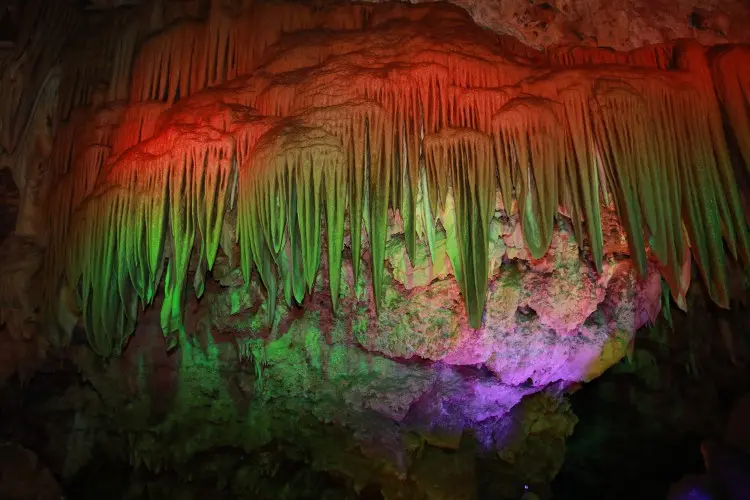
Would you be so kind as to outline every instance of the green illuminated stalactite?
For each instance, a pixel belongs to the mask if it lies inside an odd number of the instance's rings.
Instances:
[[[481,328],[488,281],[488,264],[489,226],[494,208],[494,196],[495,188],[493,176],[494,166],[491,161],[491,142],[488,137],[486,141],[480,140],[473,144],[468,141],[460,143],[458,160],[452,167],[451,183],[454,187],[456,203],[456,224],[460,255],[464,272],[463,288],[470,324],[473,328]]]
[[[138,309],[138,295],[132,284],[130,269],[137,241],[133,230],[135,226],[132,215],[136,212],[131,209],[134,204],[134,190],[131,186],[128,190],[126,201],[118,222],[117,255],[117,263],[118,267],[117,276],[120,303],[117,305],[122,309],[118,317],[117,332],[126,337],[134,330]]]
[[[722,239],[721,220],[715,192],[711,176],[705,167],[700,148],[701,137],[694,135],[691,125],[679,122],[675,136],[683,139],[679,149],[682,158],[681,181],[685,194],[683,201],[683,219],[688,232],[693,256],[704,277],[711,298],[722,307],[728,306],[724,260],[724,244]],[[680,110],[683,117],[688,112],[683,106]]]
[[[426,171],[428,198],[429,205],[436,211],[444,210],[449,188],[449,183],[447,175],[445,175],[445,168],[447,168],[448,160],[445,152],[438,147],[429,147],[427,138],[425,144]]]
[[[129,281],[143,304],[149,303],[151,298],[150,282],[151,270],[150,254],[153,244],[162,254],[163,250],[163,237],[158,238],[152,243],[148,237],[148,225],[143,223],[146,219],[145,214],[149,212],[146,206],[151,200],[146,196],[139,194],[134,194],[134,208],[130,213],[128,224],[130,228],[130,239],[127,243],[129,247],[129,254],[126,261],[128,268]],[[162,225],[164,218],[164,196],[154,194],[154,198],[162,203],[162,211],[160,220],[154,220],[154,224]]]
[[[129,258],[133,251],[133,237],[131,233],[132,224],[131,219],[132,210],[130,209],[134,204],[132,197],[132,187],[123,192],[125,210],[121,210],[118,215],[117,220],[113,229],[117,234],[116,239],[117,243],[115,260],[113,263],[116,268],[116,285],[117,295],[123,304],[129,303],[132,287],[129,274]]]
[[[148,280],[146,288],[145,302],[151,303],[156,295],[161,279],[164,263],[164,253],[166,226],[168,219],[169,169],[163,168],[159,175],[151,176],[150,181],[156,184],[142,196],[146,199],[141,203],[144,210],[140,223],[144,228],[146,233],[147,249],[147,259],[144,268],[148,270]],[[144,264],[142,259],[139,265]]]
[[[596,123],[596,140],[601,154],[601,158],[608,180],[608,184],[613,192],[619,218],[626,232],[631,256],[640,275],[645,276],[647,264],[646,251],[643,234],[642,216],[636,183],[636,160],[632,158],[632,148],[641,146],[634,145],[631,139],[632,132],[627,130],[634,125],[629,120],[633,117],[629,112],[627,98],[627,90],[616,89],[597,96],[599,105]]]
[[[703,162],[704,175],[712,180],[718,212],[721,222],[721,233],[732,257],[736,259],[741,258],[744,263],[750,265],[750,236],[748,232],[746,216],[743,212],[729,154],[720,107],[716,94],[706,49],[693,40],[684,40],[676,47],[675,56],[678,67],[690,71],[692,92],[684,94],[690,97],[689,102],[685,107],[686,122],[690,129],[689,133],[699,141],[690,143],[695,149],[695,156]],[[747,59],[740,58],[736,69],[727,68],[726,76],[736,76],[748,83]],[[738,95],[734,96],[735,102],[727,103],[729,107],[747,108],[747,92],[744,99]],[[725,108],[724,115],[728,117],[729,113]],[[738,137],[738,142],[742,141],[742,137]],[[720,82],[725,75],[720,75]]]
[[[404,121],[404,144],[405,152],[402,156],[405,161],[406,167],[403,172],[405,197],[401,204],[402,212],[408,214],[404,218],[405,239],[407,252],[413,261],[416,257],[416,228],[415,223],[416,201],[416,195],[420,179],[419,165],[420,141],[420,133],[422,125],[420,107],[415,94],[409,92],[406,107],[406,115]]]
[[[650,147],[647,168],[652,176],[650,180],[660,210],[657,217],[661,224],[659,230],[652,232],[651,244],[652,249],[663,266],[662,273],[669,284],[678,303],[683,300],[682,297],[686,291],[686,285],[682,283],[682,267],[684,259],[683,233],[680,213],[681,207],[682,189],[679,181],[674,139],[671,133],[670,112],[664,105],[658,105],[663,96],[649,97],[648,108],[652,110],[653,126],[649,128]]]
[[[367,233],[375,303],[380,308],[384,293],[384,266],[390,208],[402,218],[408,257],[417,258],[417,236],[425,239],[434,260],[437,213],[448,235],[448,249],[472,328],[481,326],[488,275],[488,233],[498,184],[506,214],[519,210],[524,238],[532,257],[540,258],[548,251],[558,206],[571,217],[579,246],[587,236],[595,266],[601,271],[604,247],[600,207],[612,193],[636,268],[644,273],[649,259],[657,261],[675,299],[682,304],[690,280],[687,263],[691,250],[715,302],[728,304],[724,254],[750,260],[750,240],[721,121],[723,111],[746,163],[750,165],[750,54],[745,47],[708,51],[696,46],[621,54],[596,50],[558,51],[549,57],[557,65],[589,65],[571,69],[530,68],[499,60],[494,46],[445,51],[419,39],[400,38],[420,56],[415,64],[374,47],[371,57],[351,56],[347,44],[293,49],[305,61],[316,61],[311,68],[293,58],[273,62],[254,75],[255,62],[284,29],[343,25],[343,18],[330,25],[311,11],[302,16],[286,12],[252,31],[222,16],[173,28],[144,47],[133,70],[131,101],[181,97],[186,107],[160,105],[119,126],[111,161],[105,139],[87,149],[75,143],[78,127],[61,134],[55,172],[71,172],[52,199],[52,248],[68,249],[44,259],[56,291],[63,273],[72,289],[79,285],[84,319],[93,346],[102,356],[116,353],[133,326],[138,303],[150,304],[160,289],[166,260],[162,322],[166,334],[182,328],[183,303],[191,251],[197,245],[198,261],[193,288],[200,295],[222,237],[222,219],[237,190],[237,229],[243,275],[248,285],[256,268],[266,292],[269,324],[276,318],[279,281],[287,304],[301,303],[316,281],[322,250],[322,215],[325,219],[330,289],[334,311],[338,307],[343,251],[347,218],[355,283],[360,283],[363,222]],[[192,98],[186,96],[240,74],[253,75]],[[357,84],[341,84],[334,71],[344,66]],[[679,70],[664,70],[671,53]],[[642,68],[621,66],[637,59]],[[418,29],[432,29],[413,20]]]
[[[501,143],[495,148],[507,148],[504,161],[516,174],[512,177],[517,196],[523,234],[531,255],[535,258],[543,257],[551,243],[554,219],[559,203],[558,183],[564,168],[564,130],[552,112],[552,103],[543,99],[529,98],[521,98],[509,101],[494,118],[496,141]],[[501,187],[508,180],[501,177]]]
[[[729,153],[729,149],[725,135],[721,115],[717,109],[718,103],[711,92],[711,104],[704,102],[700,108],[693,108],[693,114],[700,110],[708,114],[708,120],[702,120],[700,116],[696,117],[697,123],[708,127],[711,138],[711,144],[707,144],[704,151],[708,155],[715,155],[715,163],[709,163],[711,170],[717,177],[716,181],[719,192],[720,208],[722,215],[724,238],[728,245],[732,257],[740,260],[750,267],[750,232],[748,228],[748,216],[743,208]],[[748,86],[745,98],[745,110],[750,118],[750,86]],[[750,85],[750,75],[746,81]],[[745,64],[750,63],[750,56]]]
[[[205,204],[207,208],[207,230],[204,234],[206,242],[206,257],[208,270],[212,270],[220,244],[224,216],[227,206],[227,195],[230,188],[230,181],[234,171],[235,165],[234,152],[230,153],[233,159],[223,158],[228,152],[221,150],[215,155],[218,161],[228,163],[228,168],[218,168],[214,165],[206,165],[206,190],[207,194]]]
[[[252,232],[252,225],[253,221],[250,216],[251,212],[250,196],[239,196],[238,204],[237,225],[237,237],[240,250],[240,264],[246,287],[249,287],[252,275],[253,267],[253,244],[254,236]],[[240,176],[240,184],[238,189],[244,189],[247,182],[247,174],[243,172]]]
[[[448,187],[440,213],[440,221],[445,231],[446,253],[451,263],[456,281],[463,287],[464,281],[464,274],[460,252],[458,246],[460,242],[457,231],[456,213],[455,208],[455,200],[452,189]]]
[[[581,248],[584,243],[584,231],[582,221],[582,211],[579,200],[572,186],[579,186],[574,180],[576,174],[573,172],[574,168],[568,156],[563,167],[559,173],[561,190],[560,197],[560,202],[567,212],[570,218],[573,230],[575,240]]]
[[[395,135],[392,128],[386,126],[379,130],[370,131],[369,194],[368,198],[370,226],[369,238],[371,259],[373,286],[376,308],[380,308],[384,291],[383,286],[383,278],[385,258],[385,246],[388,233],[388,215],[390,186],[394,160],[393,156]]]
[[[245,227],[252,252],[252,261],[256,264],[258,273],[267,292],[268,308],[267,322],[272,325],[275,314],[277,295],[277,281],[274,269],[274,258],[271,253],[264,237],[263,223],[259,213],[261,204],[257,200],[250,198],[247,204],[248,221]],[[259,187],[266,187],[257,177],[251,174],[247,180],[250,185],[248,196],[257,193]],[[260,193],[259,197],[264,196]]]
[[[305,154],[297,169],[297,175],[296,179],[297,185],[304,188],[298,192],[299,197],[297,207],[297,212],[302,244],[302,253],[305,281],[309,293],[312,293],[315,279],[320,264],[321,244],[321,199],[320,195],[323,172],[322,161],[314,159]]]
[[[737,192],[733,185],[735,182],[730,161],[727,152],[728,148],[721,132],[722,125],[720,120],[715,124],[713,113],[704,105],[690,107],[688,121],[695,124],[695,130],[691,133],[701,136],[702,140],[693,144],[696,160],[703,165],[703,171],[710,180],[714,192],[720,221],[721,233],[731,256],[736,259],[740,256],[747,262],[748,256],[748,235],[742,209]],[[724,254],[723,248],[720,253]]]
[[[512,174],[515,164],[511,155],[509,141],[505,140],[501,131],[497,125],[493,129],[495,161],[497,166],[497,175],[504,209],[509,216],[513,213],[513,181]]]
[[[388,209],[395,211],[400,211],[402,204],[402,195],[403,179],[405,167],[404,162],[404,151],[403,128],[399,123],[401,117],[398,114],[394,122],[393,130],[387,132],[392,135],[391,142],[393,148],[389,151],[390,161],[388,166],[390,181],[390,194],[388,197]]]
[[[161,313],[161,327],[166,335],[182,331],[182,308],[184,303],[185,283],[190,257],[192,253],[195,235],[195,215],[194,206],[191,202],[195,194],[195,187],[192,181],[195,174],[195,157],[186,155],[185,160],[172,162],[170,171],[169,208],[171,232],[173,245],[168,265],[164,289],[165,297]]]
[[[286,212],[288,219],[287,226],[288,230],[289,240],[287,247],[287,289],[286,293],[293,297],[297,304],[301,304],[304,298],[305,292],[305,287],[304,270],[302,256],[302,238],[299,225],[299,220],[297,216],[298,190],[298,186],[296,182],[291,182],[288,178],[294,178],[295,174],[293,169],[287,167],[287,186],[289,191],[288,200],[289,205]],[[288,304],[291,297],[287,297]]]
[[[566,120],[566,126],[570,136],[569,143],[565,145],[568,152],[568,160],[566,164],[567,178],[563,185],[566,192],[570,193],[570,204],[575,207],[574,216],[576,224],[580,224],[580,217],[584,219],[595,266],[598,271],[602,271],[603,251],[603,238],[601,224],[598,171],[595,161],[594,152],[591,148],[594,140],[591,122],[587,104],[584,99],[585,95],[574,93],[569,98],[564,100]]]
[[[362,120],[360,124],[355,123],[353,132],[348,151],[348,163],[350,170],[349,177],[350,181],[349,192],[350,197],[348,218],[349,222],[349,232],[351,240],[352,265],[354,282],[357,283],[360,273],[362,220],[364,211],[365,179],[368,173],[370,149],[370,142],[371,128],[369,120]]]
[[[328,237],[328,246],[327,250],[331,299],[334,311],[338,310],[342,255],[344,239],[344,227],[348,180],[346,167],[329,159],[326,166],[325,174],[326,208],[326,229]]]
[[[203,294],[205,287],[204,277],[206,270],[205,265],[206,257],[206,239],[202,236],[207,234],[207,213],[209,201],[207,197],[207,175],[205,162],[202,168],[198,169],[193,174],[192,179],[194,186],[195,197],[199,200],[206,200],[206,203],[197,203],[195,209],[196,233],[195,238],[198,249],[197,260],[197,268],[194,275],[194,280],[193,287],[196,297],[200,298]],[[204,156],[203,161],[207,162],[208,158]]]
[[[273,169],[262,182],[263,186],[256,186],[256,199],[260,206],[259,210],[260,222],[268,249],[274,261],[283,247],[285,238],[287,204],[284,196],[286,192],[285,184],[287,180],[283,174],[284,164],[283,160],[272,161],[268,168]],[[297,177],[294,181],[300,183],[300,175],[304,176],[310,169],[296,164]],[[299,206],[305,207],[305,199],[303,194],[302,200],[298,206],[298,217],[300,217]],[[309,186],[310,184],[301,183],[302,186]],[[295,162],[300,162],[298,157]]]
[[[87,326],[93,335],[95,348],[102,356],[109,356],[113,351],[111,332],[106,320],[112,312],[107,306],[107,298],[111,293],[111,272],[112,256],[109,250],[113,244],[115,232],[112,226],[108,227],[113,221],[103,213],[102,216],[97,218],[97,234],[101,235],[92,246],[92,263],[90,277],[86,286],[92,288],[89,296],[90,304],[89,308],[84,310],[84,316],[89,316]]]
[[[422,200],[421,207],[421,216],[425,226],[425,234],[432,261],[434,262],[436,258],[436,247],[435,224],[435,219],[428,194],[426,172],[424,164],[424,160],[421,160],[419,193]]]
[[[437,152],[431,150],[425,149],[424,155],[425,157],[425,184],[426,190],[425,194],[429,206],[435,208],[436,211],[440,210],[443,206],[444,200],[441,200],[440,190],[439,171],[436,166],[437,162],[434,156]]]
[[[293,293],[292,274],[293,270],[291,266],[291,260],[290,243],[286,243],[288,244],[283,248],[278,257],[277,264],[277,271],[283,286],[284,300],[288,308],[293,305]]]
[[[491,139],[483,134],[463,129],[446,129],[438,135],[425,140],[425,149],[428,155],[428,170],[446,172],[452,192],[455,212],[446,207],[442,219],[450,240],[455,238],[455,250],[449,249],[449,254],[465,301],[470,324],[474,328],[481,328],[488,280],[489,225],[494,211],[495,189],[493,156]]]

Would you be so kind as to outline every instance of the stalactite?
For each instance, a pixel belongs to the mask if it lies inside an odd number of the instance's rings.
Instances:
[[[568,131],[568,140],[566,146],[565,174],[561,183],[567,208],[571,211],[574,225],[577,229],[579,245],[583,243],[582,230],[579,226],[582,219],[585,223],[587,234],[595,266],[599,272],[602,268],[603,254],[603,240],[600,211],[600,186],[596,155],[591,146],[594,142],[594,128],[588,108],[590,94],[581,88],[570,88],[560,93],[564,115],[561,119]]]
[[[130,21],[123,26],[121,36],[118,37],[118,43],[114,44],[112,48],[112,70],[107,97],[107,102],[123,101],[127,100],[129,91],[128,84],[130,81],[132,63],[136,48],[139,32],[139,26],[137,22]]]
[[[73,249],[67,265],[69,283],[80,283],[84,319],[94,348],[102,355],[117,353],[135,318],[135,306],[139,300],[145,305],[153,301],[161,280],[163,261],[168,260],[161,317],[165,335],[182,328],[182,313],[187,269],[196,233],[201,237],[202,247],[199,256],[211,268],[218,246],[234,154],[234,140],[209,129],[187,130],[172,129],[140,146],[122,157],[111,167],[102,185],[79,210],[72,229]],[[168,225],[170,229],[169,240],[164,237]],[[166,256],[165,247],[171,250]]]
[[[553,108],[557,105],[551,101],[538,98],[523,97],[511,100],[498,113],[493,120],[496,149],[503,152],[499,169],[511,171],[513,184],[517,191],[519,212],[521,212],[521,224],[527,246],[534,258],[541,258],[546,252],[551,241],[553,228],[553,219],[559,204],[559,180],[565,167],[566,136],[564,127],[561,125]]]
[[[710,263],[715,266],[721,265],[724,254],[721,242],[722,236],[732,258],[741,260],[744,265],[750,266],[750,234],[737,187],[718,100],[715,91],[708,59],[705,48],[692,41],[681,41],[675,49],[676,65],[690,74],[690,80],[696,90],[694,97],[686,106],[692,136],[690,142],[692,157],[699,160],[701,180],[698,184],[706,196],[707,186],[711,186],[718,211],[715,218],[711,211],[712,205],[702,207],[709,225],[706,229],[716,237],[710,240],[717,242],[712,250],[719,257]],[[716,290],[709,288],[712,298],[720,305],[727,307],[729,299],[726,293],[726,283],[716,283]],[[704,279],[712,281],[711,274],[723,279],[723,265],[710,274],[706,267],[709,262],[696,258],[703,271]]]
[[[329,254],[332,246],[339,249],[343,243],[343,208],[338,203],[345,204],[347,198],[335,199],[331,197],[338,192],[338,182],[347,172],[340,141],[322,130],[297,124],[283,124],[274,133],[268,134],[259,141],[254,152],[240,167],[239,189],[240,199],[238,218],[240,244],[252,250],[241,254],[246,281],[250,279],[251,261],[257,264],[259,274],[269,295],[269,322],[273,322],[277,287],[277,277],[273,265],[278,265],[282,251],[287,248],[288,237],[290,255],[285,255],[285,280],[293,289],[286,293],[300,302],[305,290],[311,292],[320,265],[321,247],[321,214],[323,199],[322,188],[332,191],[325,193],[329,224]],[[329,267],[330,281],[338,283],[340,267]],[[340,250],[336,255],[328,255],[329,259],[340,259]]]
[[[330,106],[303,114],[304,122],[321,128],[331,135],[337,138],[344,152],[346,171],[334,173],[345,181],[349,189],[336,188],[349,195],[343,198],[343,207],[349,206],[349,230],[351,241],[353,271],[356,279],[360,275],[361,231],[365,197],[373,194],[365,192],[365,181],[370,171],[373,159],[379,161],[380,155],[374,156],[372,150],[380,151],[385,131],[386,111],[374,101],[358,99],[341,106]],[[329,270],[338,274],[340,265],[333,266],[334,262],[340,262],[340,257],[335,250],[331,256],[332,249],[338,248],[340,253],[343,238],[343,226],[338,226],[342,231],[336,235],[337,240],[334,245],[329,228]],[[338,276],[331,276],[331,297],[338,294]],[[384,241],[378,232],[376,241]],[[371,241],[376,235],[370,234]],[[343,224],[343,219],[339,219],[339,224]],[[333,299],[335,309],[337,299]]]
[[[723,110],[731,126],[736,141],[748,172],[750,172],[750,48],[746,46],[731,46],[718,49],[713,56],[711,65],[713,80],[718,95],[723,105]]]
[[[681,87],[652,82],[638,91],[628,85],[610,80],[599,88],[597,94],[597,140],[601,150],[609,185],[613,187],[620,217],[627,230],[631,250],[641,270],[645,269],[646,251],[643,237],[648,236],[651,249],[665,268],[665,277],[673,290],[682,293],[681,277],[683,242],[679,228],[682,221],[687,228],[693,255],[708,285],[711,297],[720,305],[726,304],[726,278],[724,274],[724,241],[732,252],[744,252],[747,231],[737,199],[736,187],[722,181],[722,169],[720,165],[727,145],[716,144],[717,136],[713,131],[709,108],[703,104],[706,98],[699,86]],[[650,168],[655,165],[663,165],[660,169]]]
[[[75,108],[92,104],[96,105],[127,98],[127,90],[126,83],[129,78],[129,72],[137,32],[131,26],[130,30],[125,14],[125,24],[114,23],[108,30],[97,30],[100,20],[91,17],[82,27],[80,37],[76,38],[72,47],[66,51],[62,64],[65,69],[60,91],[59,111],[61,119],[66,119]],[[119,78],[111,81],[110,78]]]
[[[415,260],[421,238],[435,257],[436,223],[439,218],[450,242],[448,251],[472,328],[481,328],[488,281],[488,237],[497,191],[507,214],[518,209],[525,241],[533,259],[548,253],[557,212],[570,218],[579,245],[601,271],[603,262],[602,206],[614,200],[636,267],[645,272],[649,259],[657,261],[677,303],[685,304],[691,251],[717,304],[727,305],[724,244],[732,257],[748,258],[748,234],[720,116],[726,114],[741,154],[750,165],[750,77],[741,63],[750,58],[745,48],[705,50],[681,42],[646,47],[625,53],[595,48],[565,48],[530,55],[475,27],[465,12],[451,7],[347,4],[317,9],[282,3],[254,2],[236,17],[214,8],[205,20],[180,21],[143,43],[132,67],[117,59],[113,72],[132,75],[127,108],[88,126],[76,111],[58,135],[53,164],[61,183],[51,199],[52,237],[60,253],[48,258],[56,277],[66,268],[68,283],[80,285],[83,312],[93,346],[104,355],[117,352],[136,319],[136,305],[153,303],[163,280],[162,326],[167,334],[181,330],[188,269],[195,249],[194,293],[200,296],[220,243],[224,212],[236,204],[236,232],[245,282],[258,276],[266,290],[268,323],[275,324],[277,297],[299,305],[314,288],[325,249],[333,310],[338,310],[345,237],[348,230],[355,283],[360,277],[362,256],[369,253],[374,301],[379,311],[383,306],[389,213],[404,223],[403,237],[409,257]],[[128,53],[127,40],[118,53]]]
[[[74,6],[66,2],[52,2],[40,0],[31,0],[19,3],[18,33],[14,45],[2,59],[2,72],[0,76],[0,94],[3,98],[0,104],[0,147],[12,155],[21,146],[40,100],[39,94],[44,93],[50,84],[50,79],[57,80],[55,87],[59,87],[65,75],[56,69],[67,42],[78,33],[81,22],[80,14]],[[58,103],[58,115],[62,107]]]
[[[183,98],[208,87],[218,85],[254,70],[271,45],[277,42],[283,33],[319,27],[340,30],[361,29],[366,7],[361,5],[345,5],[319,11],[294,2],[283,2],[275,3],[257,2],[240,16],[232,20],[215,5],[205,23],[183,22],[149,40],[142,48],[135,62],[130,97],[133,102],[144,100],[164,100],[171,103],[178,96]]]
[[[640,191],[641,184],[649,180],[649,160],[642,157],[649,154],[649,137],[650,127],[644,116],[648,116],[646,107],[639,95],[625,85],[612,81],[602,83],[596,96],[599,107],[597,111],[596,132],[597,142],[601,145],[602,159],[609,185],[612,189],[620,218],[627,235],[632,257],[639,272],[646,273],[646,248],[644,242],[644,229],[642,220],[645,214],[652,234],[663,234],[663,228],[655,225],[663,222],[658,216],[654,204],[655,200],[651,191]],[[649,190],[654,187],[647,185],[642,188]]]
[[[627,52],[616,51],[609,48],[582,46],[562,46],[554,47],[545,54],[546,61],[553,66],[576,66],[627,65],[664,70],[672,69],[673,65],[675,43],[660,43],[637,48]],[[523,55],[527,53],[522,50]],[[515,52],[520,51],[516,48]]]
[[[455,223],[459,265],[453,265],[465,301],[470,324],[474,328],[481,328],[488,278],[488,266],[489,226],[495,206],[495,187],[494,174],[496,169],[493,159],[492,139],[487,135],[467,129],[444,129],[440,134],[426,137],[424,141],[427,161],[426,168],[436,176],[448,177],[455,204]]]
[[[50,195],[48,201],[47,220],[49,229],[48,242],[49,250],[45,255],[45,308],[55,308],[60,277],[64,272],[66,262],[64,256],[72,218],[79,205],[94,191],[99,175],[111,157],[110,143],[113,139],[113,131],[120,119],[120,108],[103,108],[97,111],[87,108],[75,110],[71,117],[70,122],[63,125],[56,136],[49,161],[49,172],[57,186]]]

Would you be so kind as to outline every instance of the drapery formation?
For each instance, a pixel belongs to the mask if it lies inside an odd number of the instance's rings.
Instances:
[[[236,230],[245,280],[258,276],[268,293],[270,320],[278,297],[298,304],[311,292],[325,253],[333,309],[338,308],[344,243],[349,247],[355,278],[360,275],[363,249],[367,247],[376,308],[381,305],[389,213],[401,216],[408,255],[423,242],[433,254],[436,225],[444,225],[454,251],[449,253],[471,326],[481,328],[487,284],[489,223],[496,208],[496,191],[506,212],[518,211],[526,244],[534,259],[544,256],[551,241],[554,219],[560,210],[570,217],[578,242],[586,247],[600,270],[604,251],[599,207],[611,201],[617,209],[636,267],[644,272],[648,258],[657,260],[675,299],[682,303],[689,283],[683,264],[692,252],[713,300],[727,307],[725,255],[750,263],[748,230],[734,176],[731,151],[735,144],[747,169],[750,158],[750,52],[741,46],[710,51],[690,43],[663,45],[623,54],[599,49],[560,49],[544,54],[521,54],[477,27],[463,11],[441,5],[348,5],[319,10],[281,4],[257,4],[235,18],[216,11],[205,21],[177,25],[147,42],[135,58],[129,102],[98,111],[59,134],[55,168],[61,177],[50,208],[51,246],[47,261],[47,287],[56,291],[62,277],[78,289],[87,331],[96,350],[105,355],[117,352],[135,323],[138,303],[152,303],[164,278],[162,325],[166,334],[180,329],[188,269],[194,269],[194,290],[199,296],[218,251],[225,211],[237,208]]]

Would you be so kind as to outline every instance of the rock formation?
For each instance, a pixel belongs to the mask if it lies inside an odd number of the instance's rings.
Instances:
[[[0,108],[0,140],[19,192],[17,229],[2,243],[2,378],[32,372],[52,352],[64,352],[101,397],[95,413],[125,437],[122,451],[134,464],[184,473],[191,459],[217,446],[233,446],[249,452],[279,441],[305,450],[315,468],[343,473],[359,491],[373,484],[388,498],[473,498],[472,485],[429,476],[464,453],[500,458],[512,480],[498,498],[512,498],[524,484],[549,482],[559,467],[561,449],[534,467],[526,465],[546,452],[530,437],[542,434],[562,444],[576,422],[560,395],[575,384],[596,378],[630,351],[636,330],[654,320],[670,299],[684,309],[694,270],[717,306],[730,307],[729,264],[750,265],[750,238],[741,187],[750,173],[750,49],[743,45],[704,46],[693,40],[671,40],[622,51],[590,45],[561,45],[539,50],[516,39],[478,26],[479,6],[466,11],[450,4],[252,2],[90,2],[85,11],[64,2],[33,1],[10,9],[19,26],[0,87],[19,97]],[[736,30],[703,12],[698,26],[731,38]],[[454,468],[466,477],[479,473],[462,462]],[[566,6],[543,5],[536,8],[567,14]],[[249,491],[235,478],[236,495]]]

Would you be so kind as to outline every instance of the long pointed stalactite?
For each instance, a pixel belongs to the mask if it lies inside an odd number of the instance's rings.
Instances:
[[[712,69],[712,74],[717,93],[722,103],[722,111],[726,116],[747,168],[750,173],[750,67],[747,63],[750,59],[750,47],[745,46],[720,47],[713,56]]]
[[[343,254],[350,254],[355,283],[369,260],[375,307],[382,307],[389,220],[399,217],[409,258],[416,258],[417,246],[425,244],[433,257],[435,228],[441,223],[449,239],[450,257],[472,328],[481,328],[489,278],[488,234],[495,209],[520,217],[524,239],[533,259],[548,253],[556,216],[570,217],[578,241],[599,270],[604,259],[601,210],[612,202],[626,231],[630,254],[641,272],[650,260],[657,260],[675,299],[682,305],[690,278],[685,272],[685,257],[692,253],[713,300],[727,307],[726,253],[749,264],[748,226],[734,178],[730,144],[737,144],[744,169],[750,167],[750,53],[745,46],[709,50],[688,43],[664,44],[627,53],[585,48],[523,54],[474,25],[465,12],[441,5],[341,5],[320,10],[260,2],[236,17],[213,11],[207,20],[178,23],[147,41],[135,57],[132,74],[129,104],[89,110],[86,120],[73,117],[59,133],[52,163],[60,181],[51,198],[51,238],[45,274],[51,302],[62,283],[77,289],[91,345],[103,356],[118,353],[137,318],[138,305],[152,304],[163,286],[162,326],[166,334],[181,330],[188,271],[194,271],[193,289],[199,297],[220,246],[225,212],[237,206],[236,231],[245,281],[259,278],[269,298],[268,320],[274,322],[276,299],[299,304],[313,291],[321,268],[325,266],[333,310],[341,308]]]

